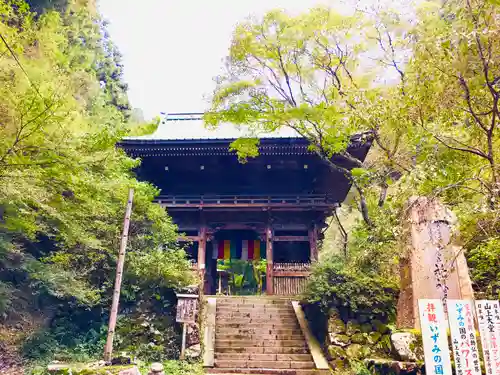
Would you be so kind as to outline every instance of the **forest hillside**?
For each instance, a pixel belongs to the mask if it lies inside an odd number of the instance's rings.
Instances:
[[[154,186],[136,180],[132,171],[139,163],[114,146],[124,136],[154,130],[158,123],[144,124],[135,122],[128,100],[120,56],[92,2],[80,1],[41,1],[7,0],[0,3],[0,240],[0,355],[0,369],[26,362],[43,362],[50,359],[78,358],[82,360],[101,356],[105,335],[121,230],[129,188],[134,188],[135,194],[122,297],[122,309],[129,318],[121,318],[116,340],[118,347],[131,346],[135,352],[153,340],[157,345],[157,357],[176,355],[174,343],[178,338],[169,315],[175,302],[174,289],[190,284],[193,280],[183,251],[175,247],[176,229],[163,209],[151,202],[158,192]],[[165,324],[169,331],[154,341],[155,329],[148,325]],[[136,329],[144,331],[143,342],[132,341]],[[154,309],[161,309],[164,313],[159,320],[155,320]],[[158,245],[169,247],[171,251],[163,252]],[[132,326],[126,324],[129,319],[137,319]],[[130,340],[120,340],[122,331]],[[152,320],[144,326],[140,325],[146,318]]]

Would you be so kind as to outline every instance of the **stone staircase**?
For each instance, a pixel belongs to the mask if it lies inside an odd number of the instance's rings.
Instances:
[[[317,370],[306,340],[300,327],[290,300],[277,297],[217,297],[216,309],[215,338],[215,363],[213,368],[207,369],[207,373],[272,374],[301,375],[323,374],[328,372]]]

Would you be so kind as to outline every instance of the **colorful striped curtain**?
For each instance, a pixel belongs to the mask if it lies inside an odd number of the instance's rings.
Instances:
[[[212,259],[222,259],[227,260],[231,259],[252,260],[257,260],[261,259],[261,240],[224,240],[222,241],[213,241]],[[265,258],[265,251],[263,254]]]

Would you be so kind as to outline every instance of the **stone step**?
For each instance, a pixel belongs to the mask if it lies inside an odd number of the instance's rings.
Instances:
[[[305,346],[297,347],[279,347],[257,346],[253,346],[243,345],[239,346],[233,345],[235,346],[220,347],[216,347],[215,351],[215,355],[225,353],[233,353],[256,354],[309,354],[309,350]]]
[[[217,303],[216,308],[232,309],[236,308],[241,309],[286,309],[291,307],[291,303],[281,304],[273,304],[253,303]]]
[[[274,309],[279,310],[291,308],[291,304],[271,304],[251,303],[217,303],[216,306],[217,309]]]
[[[272,309],[264,308],[266,309],[252,308],[234,308],[234,309],[223,307],[225,308],[216,309],[216,315],[229,314],[281,314],[286,315],[295,316],[294,311],[291,309],[285,308],[287,309]]]
[[[230,322],[218,323],[224,325],[222,326],[226,328],[245,329],[278,329],[283,330],[296,329],[300,329],[298,322],[292,323],[275,322],[259,323],[250,323],[247,321],[242,323],[240,322]]]
[[[225,325],[232,324],[253,324],[251,323],[260,324],[299,324],[295,318],[286,318],[274,317],[272,318],[229,318],[222,320],[217,320],[217,323]]]
[[[233,312],[237,311],[244,312],[254,312],[258,311],[267,312],[289,312],[293,313],[294,311],[291,306],[261,305],[263,306],[239,305],[226,305],[222,306],[218,305],[220,306],[216,306],[216,312]]]
[[[216,307],[217,310],[222,309],[228,309],[235,310],[233,309],[251,310],[255,309],[266,310],[287,310],[291,308],[291,304],[227,304],[223,303],[221,304],[217,304]]]
[[[286,369],[315,369],[314,361],[268,361],[246,360],[223,360],[215,359],[215,367],[224,368],[263,368]]]
[[[266,318],[282,318],[295,319],[295,315],[293,311],[243,311],[245,312],[239,311],[216,311],[216,317],[225,319],[228,318],[259,318],[257,317]]]
[[[281,297],[271,296],[267,297],[261,296],[242,296],[224,297],[216,297],[217,300],[217,304],[222,303],[236,303],[249,304],[253,303],[260,304],[285,304],[289,303],[293,298],[285,297]]]
[[[249,374],[276,375],[326,375],[330,374],[330,370],[303,369],[269,369],[264,368],[260,369],[250,368],[207,368],[204,373],[224,375],[229,374],[251,375]]]
[[[284,329],[269,327],[263,327],[261,326],[253,328],[247,328],[246,326],[238,328],[226,327],[228,326],[220,325],[216,327],[216,335],[232,334],[247,335],[274,335],[272,334],[281,335],[302,335],[302,332],[300,328],[294,328]]]
[[[262,346],[263,347],[294,347],[298,348],[303,347],[307,347],[305,340],[253,340],[249,339],[235,340],[221,340],[216,337],[215,344],[215,349],[226,347],[236,346],[237,347],[251,346],[256,347]]]
[[[304,341],[304,337],[302,334],[290,335],[284,334],[286,335],[278,334],[254,334],[250,335],[246,334],[224,333],[216,333],[216,339],[219,340],[246,340],[244,339],[253,340],[300,340]]]
[[[245,360],[268,361],[312,361],[313,359],[310,354],[275,354],[267,353],[269,354],[257,353],[217,353],[215,356],[216,359],[225,360]]]

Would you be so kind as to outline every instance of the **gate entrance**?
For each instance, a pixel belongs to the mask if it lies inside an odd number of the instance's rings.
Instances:
[[[251,230],[221,230],[213,234],[212,240],[207,243],[206,260],[207,270],[206,275],[207,289],[210,294],[229,295],[261,295],[265,289],[266,283],[266,269],[267,263],[265,257],[265,245],[256,232]]]

